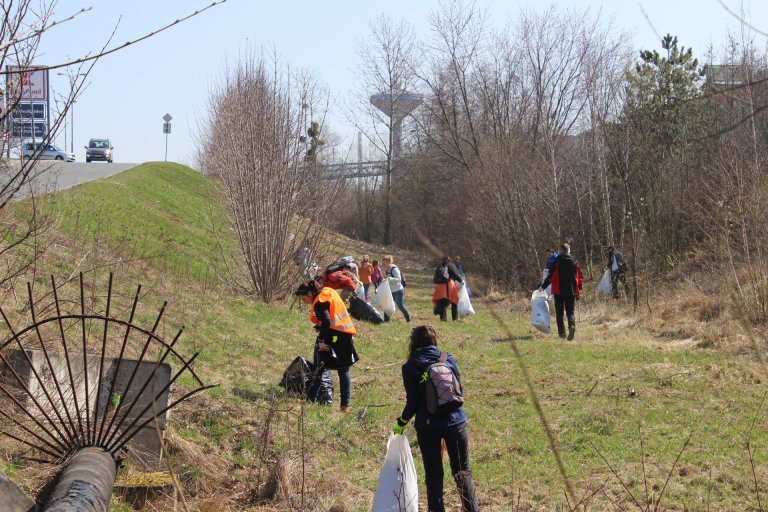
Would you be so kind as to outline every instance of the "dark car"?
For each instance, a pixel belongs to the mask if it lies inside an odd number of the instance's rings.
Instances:
[[[105,161],[109,163],[113,163],[113,147],[109,139],[90,139],[88,146],[85,146],[86,152],[86,162],[89,162],[99,160]]]

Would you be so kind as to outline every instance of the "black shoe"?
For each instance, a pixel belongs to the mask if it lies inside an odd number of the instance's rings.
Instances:
[[[558,334],[560,338],[566,338],[566,334],[564,333],[560,333]]]
[[[569,332],[567,338],[568,341],[572,341],[574,338],[576,329],[575,326],[571,326],[573,327],[569,327]]]

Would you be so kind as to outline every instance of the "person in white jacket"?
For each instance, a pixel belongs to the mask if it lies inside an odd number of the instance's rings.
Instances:
[[[382,260],[382,267],[384,271],[384,276],[388,279],[393,299],[397,307],[402,313],[407,322],[411,321],[410,315],[404,303],[404,280],[399,268],[394,264],[392,255],[387,255]],[[390,318],[385,314],[384,320],[388,322]]]

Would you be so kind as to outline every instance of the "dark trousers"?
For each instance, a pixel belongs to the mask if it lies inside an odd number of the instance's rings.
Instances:
[[[575,301],[575,296],[571,295],[554,295],[556,319],[558,330],[558,334],[563,338],[566,334],[566,330],[564,322],[563,314],[567,315],[568,328],[576,326],[574,309]]]
[[[458,311],[457,304],[452,303],[449,299],[445,298],[443,299],[439,299],[435,307],[436,312],[439,316],[441,321],[447,321],[447,308],[450,303],[451,306],[451,314],[452,320],[458,320]]]
[[[611,271],[611,275],[612,293],[614,299],[619,299],[618,284],[620,280],[623,284],[625,292],[628,294],[629,290],[627,284],[625,272],[621,270]]]
[[[458,487],[461,498],[463,512],[478,512],[479,508],[475,494],[475,490],[469,466],[468,431],[466,422],[458,425],[441,429],[425,429],[417,430],[417,437],[424,466],[429,512],[446,512],[443,497],[443,481],[444,473],[441,452],[441,444],[444,439],[450,463],[451,472]]]

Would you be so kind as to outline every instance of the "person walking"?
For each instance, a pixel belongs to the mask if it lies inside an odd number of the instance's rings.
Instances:
[[[626,263],[620,251],[609,245],[608,249],[607,260],[607,267],[610,271],[611,275],[611,280],[612,294],[614,299],[619,299],[618,284],[620,280],[623,284],[626,295],[630,294],[626,279]]]
[[[383,280],[383,274],[381,269],[379,265],[379,260],[373,260],[371,264],[372,268],[371,281],[374,287],[376,290]]]
[[[387,255],[382,260],[384,275],[389,281],[390,286],[393,299],[397,307],[404,315],[406,322],[411,322],[411,317],[404,303],[404,282],[402,274],[399,268],[394,263],[392,255]],[[385,313],[384,317],[385,321],[389,321],[389,318]]]
[[[441,321],[447,321],[447,308],[450,303],[451,307],[451,313],[453,322],[458,319],[458,310],[457,305],[459,300],[458,295],[458,288],[455,282],[463,283],[463,278],[456,272],[450,256],[443,256],[441,263],[435,270],[433,281],[435,287],[432,300],[434,308],[434,314],[439,315]]]
[[[406,402],[401,415],[393,425],[392,430],[395,435],[402,434],[409,421],[415,416],[415,427],[425,473],[428,508],[429,512],[445,512],[443,492],[444,473],[442,459],[442,445],[443,441],[450,463],[451,473],[458,488],[463,512],[478,512],[479,508],[475,491],[475,487],[470,469],[467,415],[462,405],[448,413],[439,415],[430,413],[427,406],[427,367],[433,363],[442,362],[449,367],[460,387],[460,378],[458,366],[453,356],[438,349],[437,334],[431,325],[422,325],[412,329],[410,337],[408,360],[402,367],[402,377],[406,395]]]
[[[295,292],[306,304],[311,305],[309,316],[310,320],[318,331],[314,354],[315,371],[321,373],[324,369],[337,370],[339,379],[340,397],[340,412],[346,412],[349,406],[351,398],[351,378],[350,367],[359,360],[354,344],[354,337],[356,330],[344,303],[338,293],[332,288],[325,286],[319,287],[318,281],[313,280],[300,285]],[[320,385],[320,379],[316,379],[309,391],[309,396],[313,396],[314,387]]]
[[[554,297],[558,335],[562,338],[566,338],[566,332],[563,314],[567,315],[568,329],[567,339],[571,342],[574,338],[576,329],[575,314],[575,302],[580,297],[583,281],[579,263],[570,253],[570,246],[567,242],[560,245],[560,254],[554,258],[552,264],[548,269],[548,273],[541,284],[539,289],[543,291],[551,283]]]
[[[363,285],[364,291],[364,297],[367,302],[369,299],[369,290],[372,280],[372,272],[373,268],[369,260],[369,255],[363,255],[362,260],[358,266],[358,274],[359,278]]]

